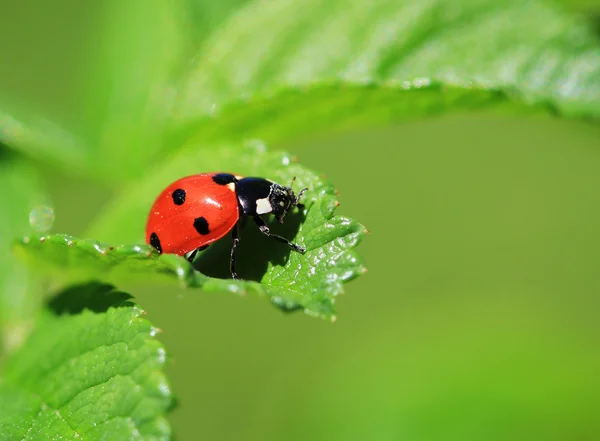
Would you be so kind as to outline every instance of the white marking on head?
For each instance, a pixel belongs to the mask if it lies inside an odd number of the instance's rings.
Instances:
[[[244,178],[243,176],[235,175],[234,176],[236,180],[240,180]]]
[[[257,208],[256,209],[256,213],[260,215],[262,214],[271,213],[273,210],[268,198],[257,199],[256,204]]]
[[[231,182],[233,183],[230,183],[226,185],[231,191],[235,192],[236,188],[236,187],[235,183]]]

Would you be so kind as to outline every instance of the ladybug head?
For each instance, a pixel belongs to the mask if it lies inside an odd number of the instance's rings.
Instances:
[[[301,197],[308,189],[307,187],[303,189],[296,195],[291,187],[287,187],[274,183],[273,182],[269,196],[269,203],[272,208],[272,212],[280,223],[283,223],[283,219],[289,210],[298,205]],[[295,179],[292,180],[292,186]]]

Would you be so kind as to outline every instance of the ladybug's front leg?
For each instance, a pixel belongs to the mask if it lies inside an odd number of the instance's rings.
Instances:
[[[263,219],[258,216],[254,216],[254,220],[261,232],[267,236],[274,238],[274,239],[287,245],[293,250],[302,254],[306,252],[305,248],[298,245],[281,236],[271,233],[270,230],[266,224]]]
[[[238,223],[236,223],[233,228],[232,231],[233,244],[232,246],[230,262],[230,269],[233,279],[237,280],[241,280],[236,271],[236,250],[240,240],[239,238]]]

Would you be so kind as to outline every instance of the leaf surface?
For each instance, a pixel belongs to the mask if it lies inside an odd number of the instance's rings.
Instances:
[[[112,290],[109,285],[91,284],[72,288],[62,293],[50,305],[52,311],[46,311],[24,346],[7,361],[0,384],[0,440],[106,440],[169,440],[170,430],[163,416],[171,402],[170,391],[162,370],[166,360],[165,350],[154,337],[157,331],[142,315],[143,311],[127,300],[130,296]]]
[[[172,82],[178,73],[188,41],[188,30],[184,19],[186,0],[110,0],[103,6],[100,19],[102,31],[94,42],[90,55],[90,71],[85,79],[86,89],[86,131],[90,139],[90,170],[96,177],[113,183],[139,175],[153,159],[163,140],[163,128],[167,118],[169,103],[173,95]]]
[[[221,25],[226,18],[251,1],[249,0],[224,0],[217,2],[210,2],[198,0],[190,0],[191,18],[191,22],[193,22],[193,33],[196,40],[201,41],[207,37],[212,32]]]
[[[181,88],[175,112],[176,125],[188,128],[184,135],[209,133],[214,136],[231,137],[233,133],[264,138],[268,141],[285,140],[319,130],[370,125],[435,113],[487,107],[513,111],[550,109],[566,116],[597,118],[600,114],[600,45],[596,36],[582,20],[545,1],[495,0],[457,1],[443,0],[366,2],[342,0],[293,0],[279,1],[259,0],[232,17],[199,51],[196,67]]]
[[[21,152],[28,156],[68,169],[75,169],[87,166],[87,160],[84,141],[49,119],[17,106],[12,106],[6,102],[2,102],[0,112],[0,141],[7,148]],[[8,111],[9,107],[13,111]]]

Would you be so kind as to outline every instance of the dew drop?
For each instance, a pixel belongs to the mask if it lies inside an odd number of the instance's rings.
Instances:
[[[165,396],[169,396],[171,392],[169,385],[166,382],[162,381],[158,384],[158,389],[160,393],[161,393]]]
[[[40,232],[45,232],[49,231],[52,227],[55,219],[55,216],[53,208],[44,205],[40,205],[33,208],[29,216],[29,221],[31,226],[35,231]]]
[[[163,365],[165,364],[167,359],[166,352],[164,348],[159,348],[157,352],[157,360],[159,364]]]

